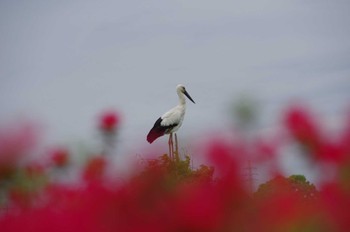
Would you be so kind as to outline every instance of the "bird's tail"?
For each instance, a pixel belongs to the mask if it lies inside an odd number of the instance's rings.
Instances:
[[[151,143],[159,137],[163,136],[164,135],[164,131],[156,128],[152,128],[148,134],[147,136],[147,140],[150,144]]]

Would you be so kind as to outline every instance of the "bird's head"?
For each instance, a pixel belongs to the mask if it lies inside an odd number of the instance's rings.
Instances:
[[[178,85],[177,85],[176,89],[178,93],[184,94],[186,97],[194,103],[195,103],[193,99],[191,97],[186,90],[185,86],[181,84],[180,84]]]

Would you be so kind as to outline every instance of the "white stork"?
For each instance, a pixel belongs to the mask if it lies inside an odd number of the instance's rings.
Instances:
[[[147,140],[150,144],[159,137],[163,136],[165,134],[169,134],[169,138],[168,142],[169,148],[169,156],[172,157],[174,148],[173,145],[173,133],[179,129],[182,124],[184,117],[186,109],[186,102],[185,95],[194,103],[195,103],[182,84],[176,86],[176,91],[179,97],[179,104],[161,116],[155,123],[153,127],[149,132],[147,136]],[[177,148],[177,137],[175,132],[175,136],[176,150]]]

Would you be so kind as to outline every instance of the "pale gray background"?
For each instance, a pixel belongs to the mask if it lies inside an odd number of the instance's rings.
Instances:
[[[70,143],[74,141],[88,142],[96,136],[95,125],[97,115],[104,109],[114,108],[122,111],[123,125],[119,139],[120,153],[137,152],[142,153],[138,147],[147,147],[145,137],[155,120],[163,113],[178,102],[174,87],[179,83],[184,83],[197,104],[188,103],[187,115],[179,134],[181,138],[192,138],[211,129],[223,129],[230,121],[228,106],[244,93],[258,100],[260,107],[260,119],[257,129],[263,131],[277,126],[282,112],[289,103],[297,99],[312,107],[314,111],[328,127],[340,126],[350,98],[350,4],[349,0],[285,0],[219,0],[215,1],[199,0],[184,0],[170,1],[152,0],[142,1],[130,0],[92,1],[88,0],[64,1],[24,1],[0,0],[0,115],[1,121],[6,123],[23,118],[31,118],[41,123],[48,143]],[[307,172],[289,160],[291,171]],[[167,144],[164,138],[156,142],[154,146]]]

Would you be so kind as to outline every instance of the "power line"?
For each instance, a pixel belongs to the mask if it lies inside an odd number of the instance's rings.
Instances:
[[[253,194],[254,187],[255,181],[257,181],[256,175],[257,177],[256,168],[252,166],[251,161],[252,160],[248,160],[247,168],[246,166],[244,169],[244,173],[245,181],[247,182],[248,190],[250,194]]]

